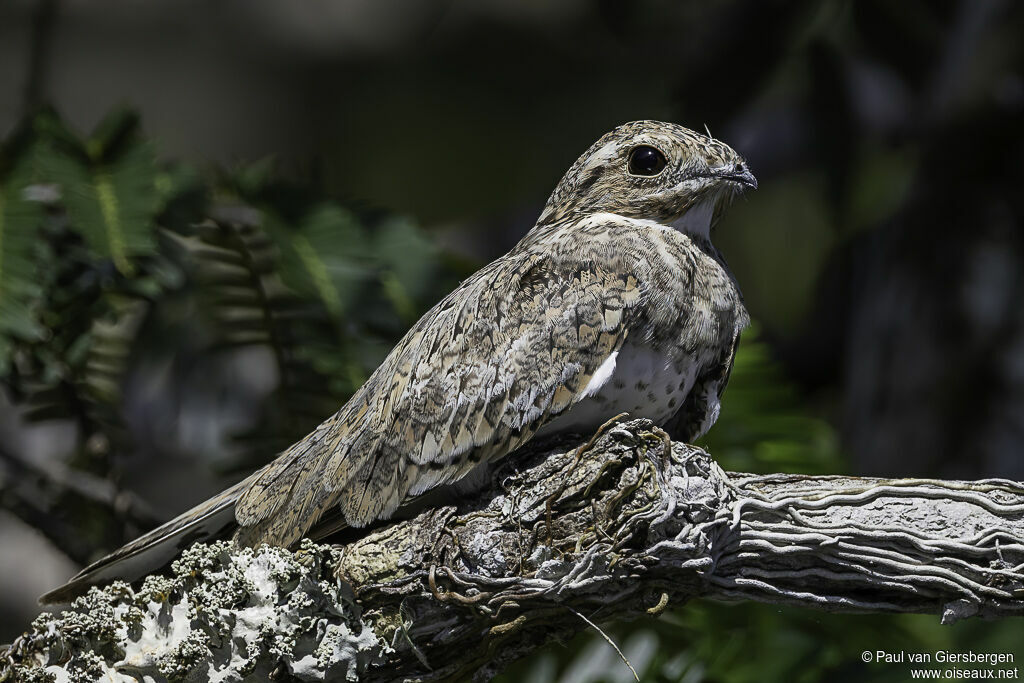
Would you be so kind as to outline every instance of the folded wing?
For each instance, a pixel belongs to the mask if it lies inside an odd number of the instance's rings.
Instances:
[[[293,544],[332,507],[337,505],[349,525],[360,526],[391,515],[411,497],[461,479],[481,463],[502,457],[527,440],[545,423],[579,401],[596,370],[625,341],[630,317],[642,296],[636,279],[586,262],[568,267],[543,256],[526,254],[497,261],[474,276],[421,319],[362,388],[338,414],[271,464],[239,499],[235,512],[240,526],[237,538],[244,543]]]

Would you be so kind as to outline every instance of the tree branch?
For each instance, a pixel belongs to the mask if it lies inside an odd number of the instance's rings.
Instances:
[[[648,421],[638,420],[611,427],[591,444],[551,443],[526,448],[499,469],[488,492],[455,506],[434,508],[335,548],[306,543],[295,553],[278,549],[238,550],[225,543],[195,546],[174,564],[174,578],[150,577],[138,592],[121,583],[95,591],[58,616],[43,615],[9,653],[10,670],[24,675],[32,667],[145,673],[159,680],[231,667],[254,680],[269,675],[306,681],[340,677],[370,681],[487,678],[513,660],[554,639],[568,638],[594,621],[648,617],[695,597],[793,604],[834,611],[934,613],[947,623],[969,616],[999,617],[1024,614],[1024,485],[1009,481],[889,480],[834,476],[725,474],[705,452],[669,439]]]

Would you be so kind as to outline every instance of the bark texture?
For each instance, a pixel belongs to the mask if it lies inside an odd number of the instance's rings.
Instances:
[[[137,592],[122,584],[94,591],[61,614],[42,616],[8,654],[7,674],[17,680],[78,680],[76,671],[132,682],[141,670],[153,680],[259,680],[273,674],[280,680],[409,680],[486,679],[513,660],[554,639],[566,638],[598,621],[649,617],[696,597],[792,604],[834,611],[934,613],[947,622],[971,616],[998,617],[1024,614],[1024,484],[1005,480],[959,481],[724,473],[706,452],[670,440],[647,420],[612,425],[590,443],[548,442],[519,453],[496,473],[489,491],[455,506],[433,508],[335,548],[308,543],[295,553],[278,549],[238,550],[223,543],[195,547],[174,565],[174,577],[151,577]]]

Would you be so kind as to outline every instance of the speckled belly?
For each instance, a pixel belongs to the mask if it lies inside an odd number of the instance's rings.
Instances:
[[[627,343],[619,351],[607,377],[603,377],[601,368],[595,375],[595,380],[600,383],[591,394],[576,404],[567,412],[546,425],[539,432],[539,436],[568,431],[585,432],[592,431],[615,415],[625,412],[631,417],[644,417],[661,424],[678,411],[694,384],[697,364],[692,362],[675,363],[664,354],[647,346],[637,346]]]

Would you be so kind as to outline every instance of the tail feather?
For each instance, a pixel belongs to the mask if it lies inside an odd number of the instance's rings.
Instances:
[[[56,604],[69,602],[74,598],[85,593],[89,587],[114,579],[132,581],[166,564],[188,546],[198,541],[229,537],[237,526],[234,513],[235,502],[251,481],[250,477],[86,567],[64,585],[43,595],[38,601],[42,604]]]

